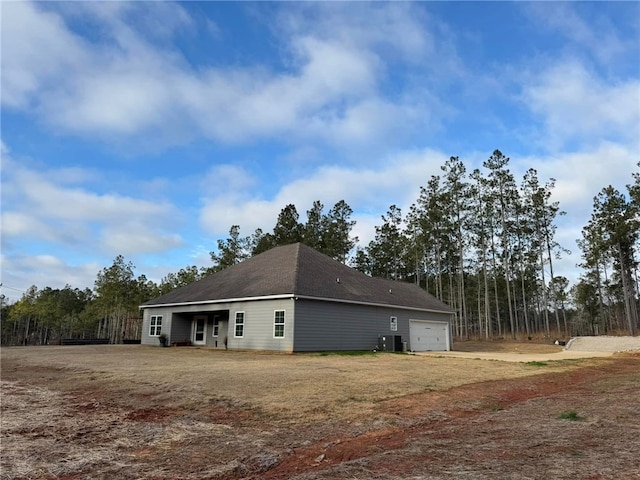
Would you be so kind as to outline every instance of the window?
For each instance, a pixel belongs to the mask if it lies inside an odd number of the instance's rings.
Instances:
[[[285,329],[284,331],[285,323],[285,310],[279,310],[274,312],[274,338],[284,338]]]
[[[236,312],[235,317],[235,327],[234,336],[237,337],[243,337],[244,333],[244,312]]]
[[[390,319],[390,330],[393,331],[397,331],[397,317],[393,316],[391,316]]]
[[[214,316],[213,323],[213,337],[217,337],[219,334],[219,316]]]
[[[149,335],[152,336],[160,336],[161,332],[162,322],[162,316],[155,316],[155,315],[150,317],[150,328]]]

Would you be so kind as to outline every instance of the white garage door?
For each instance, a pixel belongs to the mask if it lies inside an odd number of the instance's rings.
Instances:
[[[413,351],[445,351],[449,350],[449,324],[446,322],[436,322],[428,321],[410,320],[410,349]]]

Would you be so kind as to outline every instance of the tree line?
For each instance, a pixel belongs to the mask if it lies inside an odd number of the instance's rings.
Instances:
[[[231,225],[227,238],[218,240],[216,250],[210,252],[211,267],[188,266],[167,275],[157,284],[143,275],[135,276],[133,264],[119,254],[111,265],[98,272],[93,289],[30,287],[17,302],[8,305],[2,296],[2,344],[45,344],[63,338],[107,338],[112,344],[141,337],[140,303],[233,265],[276,246],[300,242],[372,276],[414,282],[450,306],[455,312],[454,334],[459,338],[480,337],[486,338],[542,335],[564,337],[579,334],[600,334],[623,330],[634,335],[640,326],[637,252],[639,244],[640,200],[640,173],[634,173],[626,194],[607,186],[595,197],[592,218],[584,228],[578,244],[582,251],[582,276],[571,288],[567,279],[554,273],[554,264],[567,250],[555,240],[557,218],[565,214],[551,198],[556,180],[541,181],[533,168],[519,180],[509,171],[509,158],[496,149],[480,168],[469,172],[459,157],[451,157],[441,168],[441,174],[431,176],[406,214],[392,204],[375,229],[375,237],[367,245],[357,246],[358,238],[353,236],[352,208],[342,199],[326,212],[321,201],[314,201],[303,222],[294,203],[283,207],[271,232],[258,228],[250,235],[242,236],[239,225]]]
[[[634,336],[640,327],[640,315],[638,305],[638,295],[640,291],[638,279],[638,263],[637,259],[640,227],[640,172],[632,173],[634,183],[627,185],[627,195],[610,186],[603,188],[599,194],[594,197],[593,212],[590,220],[582,230],[582,238],[577,240],[582,252],[582,264],[583,273],[573,289],[574,302],[581,315],[588,330],[594,334],[599,334],[614,330],[626,330]]]
[[[209,273],[221,270],[277,246],[301,242],[336,260],[347,263],[350,253],[358,241],[358,237],[352,237],[351,233],[356,222],[351,219],[352,209],[344,200],[340,200],[325,214],[324,205],[317,199],[307,213],[307,219],[305,223],[301,222],[297,207],[293,204],[286,205],[279,214],[275,225],[271,233],[264,233],[261,228],[256,229],[252,235],[243,237],[240,233],[240,225],[233,225],[229,231],[229,238],[217,241],[217,252],[210,252],[211,259],[214,265],[204,272]]]
[[[356,250],[354,266],[367,274],[404,281],[413,281],[449,305],[456,313],[454,330],[458,338],[520,336],[566,337],[579,334],[600,334],[623,330],[634,336],[639,326],[637,258],[640,215],[640,174],[633,173],[634,184],[628,185],[628,197],[609,186],[594,198],[594,216],[583,232],[587,237],[578,243],[583,252],[585,275],[570,289],[568,278],[556,274],[554,267],[567,250],[556,241],[557,219],[566,214],[552,198],[555,182],[553,178],[542,182],[535,169],[529,169],[519,181],[509,170],[509,158],[496,149],[480,168],[469,172],[459,157],[451,157],[441,168],[442,174],[431,177],[405,215],[393,204],[382,218],[383,223],[375,228],[375,238],[367,245]]]

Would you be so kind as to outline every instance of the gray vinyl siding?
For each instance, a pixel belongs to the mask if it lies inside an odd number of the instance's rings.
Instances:
[[[224,349],[224,341],[227,337],[228,349],[253,350],[265,350],[286,352],[299,351],[365,350],[377,348],[379,336],[401,335],[402,341],[410,342],[409,320],[450,321],[450,314],[425,312],[394,307],[370,306],[365,305],[303,299],[275,299],[227,303],[149,308],[144,309],[142,344],[159,345],[157,337],[149,337],[149,323],[151,315],[163,315],[162,332],[169,336],[169,341],[192,340],[192,321],[194,315],[207,315],[206,346]],[[274,338],[274,314],[276,310],[285,310],[284,338]],[[244,337],[235,337],[235,314],[240,311],[244,312]],[[213,314],[221,315],[218,338],[213,337]],[[394,315],[397,319],[397,331],[391,331],[390,319]],[[387,338],[387,345],[392,345],[392,340]]]
[[[172,316],[170,308],[155,308],[153,309],[145,309],[143,315],[143,323],[141,337],[141,344],[146,345],[160,345],[157,336],[150,336],[149,333],[151,316],[162,315],[162,325],[161,332],[170,337],[171,325],[171,318]]]
[[[210,322],[210,328],[207,332],[207,345],[216,348],[225,348],[224,341],[228,334],[228,321],[225,316],[225,319],[219,319],[219,325],[218,336],[213,336],[214,327],[213,322],[213,315]]]
[[[235,349],[267,350],[274,351],[291,352],[293,348],[294,322],[294,299],[280,299],[276,300],[267,300],[232,303],[229,313],[228,329],[226,334],[228,338],[228,348]],[[285,310],[284,338],[274,338],[274,314],[275,310]],[[244,337],[235,337],[235,312],[244,312]]]
[[[192,324],[194,315],[207,315],[206,337],[206,345],[215,348],[224,348],[224,341],[226,337],[229,349],[244,349],[267,350],[291,352],[293,348],[294,304],[293,299],[278,299],[205,305],[193,305],[153,308],[144,309],[142,340],[142,344],[159,345],[158,338],[149,336],[149,322],[152,315],[163,315],[162,332],[168,335],[170,341],[192,340]],[[274,314],[276,310],[285,310],[284,337],[274,338]],[[235,314],[239,311],[245,311],[244,337],[234,338],[235,324]],[[225,312],[220,321],[218,337],[213,337],[213,315]],[[225,313],[228,312],[228,321]]]
[[[398,307],[381,307],[322,301],[305,300],[299,299],[296,303],[296,315],[294,351],[368,350],[376,348],[379,336],[387,336],[400,335],[403,341],[409,342],[409,319],[418,319],[445,321],[449,322],[450,315],[402,309]],[[391,331],[390,320],[391,315],[397,317],[397,331]],[[390,338],[386,343],[390,346]]]
[[[192,319],[192,315],[186,315],[182,313],[173,313],[172,316],[170,342],[177,341],[186,341],[191,340]]]

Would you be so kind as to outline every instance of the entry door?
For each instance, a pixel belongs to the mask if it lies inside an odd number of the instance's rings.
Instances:
[[[206,345],[206,332],[207,316],[195,316],[193,322],[193,328],[192,326],[193,334],[193,339],[192,341],[194,345]]]

